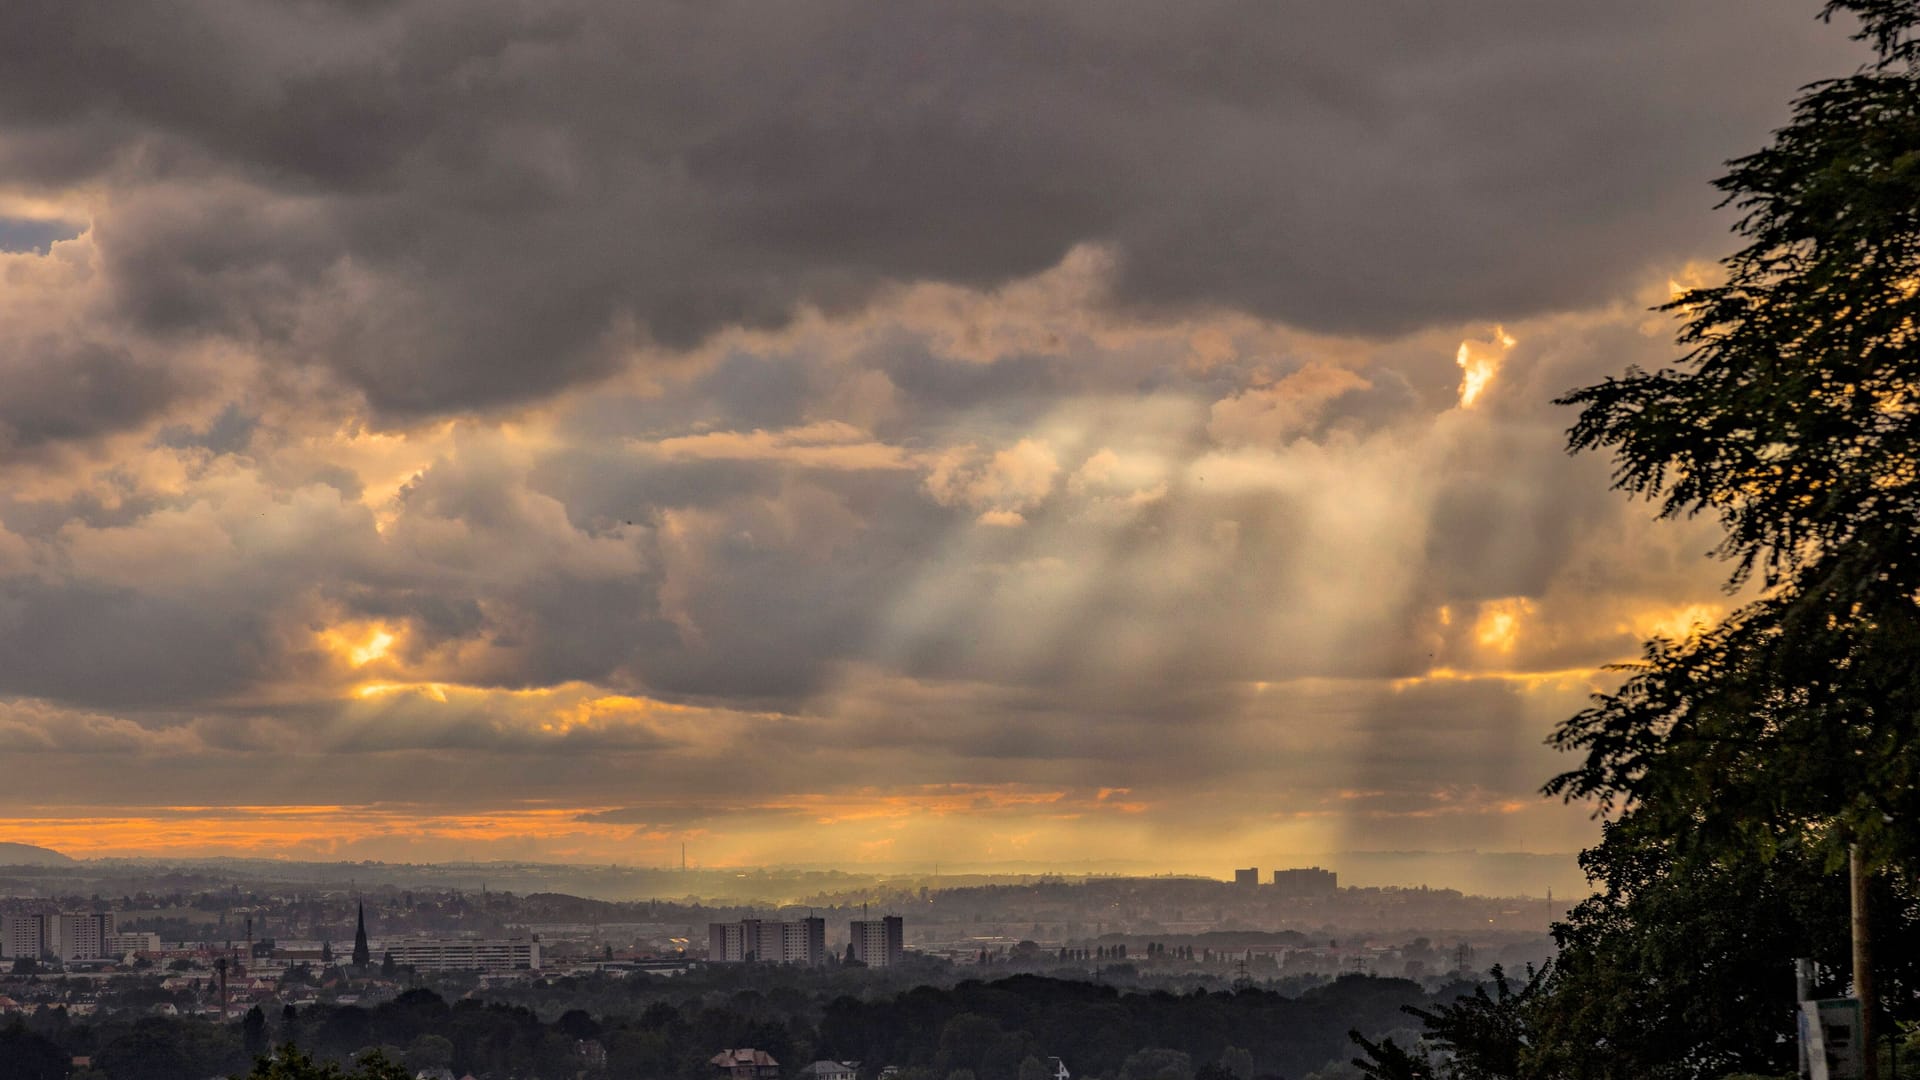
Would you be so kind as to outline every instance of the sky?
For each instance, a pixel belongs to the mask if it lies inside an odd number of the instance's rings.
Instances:
[[[1798,86],[1852,70],[1864,53],[1803,0],[1316,4],[1260,2],[399,0],[8,1],[0,26],[0,837],[75,854],[677,864],[884,867],[1117,864],[1208,873],[1338,851],[1574,851],[1598,835],[1589,811],[1538,794],[1563,761],[1542,742],[1655,633],[1677,634],[1728,609],[1712,521],[1664,522],[1610,487],[1608,461],[1565,454],[1566,390],[1678,356],[1664,302],[1734,246],[1710,180],[1782,123]]]

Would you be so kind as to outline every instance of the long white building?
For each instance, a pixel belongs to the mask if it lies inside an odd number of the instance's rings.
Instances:
[[[143,952],[158,952],[161,948],[160,935],[149,932],[116,932],[109,937],[106,943],[106,956],[113,958],[125,957],[129,954]]]
[[[398,965],[410,965],[421,971],[448,971],[467,970],[490,971],[535,970],[540,969],[540,947],[537,938],[488,939],[468,938],[396,938],[382,941],[372,947],[372,955],[377,959],[389,953]]]

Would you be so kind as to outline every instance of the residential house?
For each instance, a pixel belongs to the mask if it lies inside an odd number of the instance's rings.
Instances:
[[[779,1064],[772,1056],[764,1051],[748,1048],[722,1050],[708,1060],[728,1080],[779,1080]]]
[[[849,1062],[818,1060],[802,1068],[799,1072],[803,1080],[856,1080],[858,1062]]]

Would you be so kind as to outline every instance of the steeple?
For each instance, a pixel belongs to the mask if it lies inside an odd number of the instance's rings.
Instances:
[[[364,901],[360,901],[358,907],[358,916],[352,962],[355,968],[366,968],[370,963],[370,952],[366,930],[364,910]]]

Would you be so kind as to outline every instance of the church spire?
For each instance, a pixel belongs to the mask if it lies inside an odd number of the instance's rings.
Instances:
[[[366,968],[370,963],[370,952],[365,923],[364,900],[358,904],[358,916],[352,962],[356,968]]]

